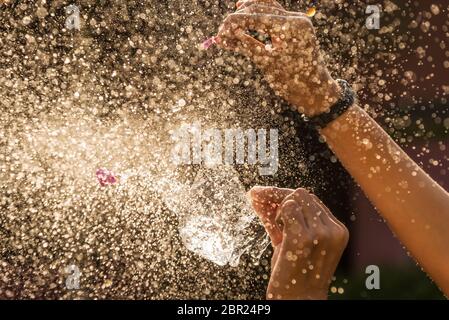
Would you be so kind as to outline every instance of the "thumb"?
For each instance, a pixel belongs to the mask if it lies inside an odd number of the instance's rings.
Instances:
[[[298,230],[304,230],[304,226],[301,225],[301,220],[296,219],[300,212],[300,207],[294,200],[288,200],[283,203],[279,210],[279,216],[283,223],[282,240],[280,244],[277,258],[272,270],[271,280],[281,283],[288,283],[293,278],[295,273],[298,271],[299,259],[300,257],[298,253],[298,239],[299,235]],[[295,226],[295,228],[291,227]]]
[[[248,193],[253,207],[259,217],[264,225],[266,230],[269,235],[273,245],[274,246],[278,245],[282,239],[282,233],[275,223],[276,215],[278,209],[284,198],[294,191],[290,189],[283,189],[271,187],[254,187]]]
[[[261,55],[266,52],[265,45],[251,36],[245,33],[256,20],[252,16],[252,15],[235,13],[228,16],[224,21],[220,28],[216,38],[217,40],[217,45],[222,48],[238,52],[250,57]]]

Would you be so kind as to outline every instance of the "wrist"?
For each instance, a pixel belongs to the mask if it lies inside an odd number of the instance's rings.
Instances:
[[[304,99],[304,97],[299,97],[298,100],[301,99],[301,102],[297,104],[299,112],[309,118],[317,116],[324,113],[329,112],[330,108],[339,100],[342,94],[342,90],[341,87],[337,81],[333,79],[331,79],[326,82],[320,87],[312,94],[313,98],[308,99]]]
[[[330,123],[326,126],[320,129],[320,133],[327,139],[330,136],[334,137],[337,134],[345,132],[356,125],[362,125],[368,123],[372,118],[356,103],[355,103],[339,117]]]
[[[319,105],[319,107],[317,111],[314,116],[324,113],[329,112],[329,111],[333,105],[334,105],[338,102],[342,95],[343,91],[341,86],[338,82],[337,80],[332,79],[328,85],[327,89],[325,89],[325,93]]]
[[[310,117],[304,116],[306,121],[309,121],[318,131],[326,127],[331,123],[344,114],[356,101],[356,96],[353,90],[348,82],[344,80],[341,79],[337,80],[340,89],[340,95],[336,102],[332,105],[323,113]]]

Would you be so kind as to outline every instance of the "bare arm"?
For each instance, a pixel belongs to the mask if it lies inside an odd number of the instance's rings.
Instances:
[[[330,147],[345,167],[359,184],[368,197],[387,221],[392,230],[413,255],[419,263],[431,276],[445,293],[449,296],[449,194],[425,173],[388,135],[367,113],[357,106],[354,106],[347,112],[321,131]]]

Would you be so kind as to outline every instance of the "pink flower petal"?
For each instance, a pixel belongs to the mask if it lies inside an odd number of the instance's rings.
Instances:
[[[97,168],[96,174],[97,180],[101,186],[114,185],[118,180],[114,173],[112,171],[102,168],[98,169]]]
[[[217,43],[217,37],[212,37],[206,40],[202,43],[202,47],[204,50],[208,50],[211,46]]]

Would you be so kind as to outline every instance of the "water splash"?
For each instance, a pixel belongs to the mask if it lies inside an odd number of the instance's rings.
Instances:
[[[250,205],[244,188],[234,168],[230,166],[220,166],[213,168],[204,168],[200,169],[191,185],[180,183],[174,175],[166,175],[160,178],[142,171],[126,170],[118,176],[108,169],[97,169],[97,178],[102,186],[113,185],[120,181],[120,187],[124,188],[130,177],[136,177],[146,181],[146,185],[162,195],[165,205],[178,216],[180,238],[187,249],[221,266],[229,265],[236,268],[243,254],[248,253],[256,265],[269,243],[269,239]]]
[[[244,188],[235,169],[229,166],[220,166],[213,168],[203,168],[197,174],[191,186],[182,186],[178,183],[171,182],[168,187],[177,189],[165,194],[167,196],[164,200],[169,208],[177,212],[179,219],[179,233],[184,245],[191,251],[221,266],[228,265],[235,267],[239,264],[240,258],[243,254],[248,253],[256,264],[269,242],[268,238],[262,226],[250,205]]]

